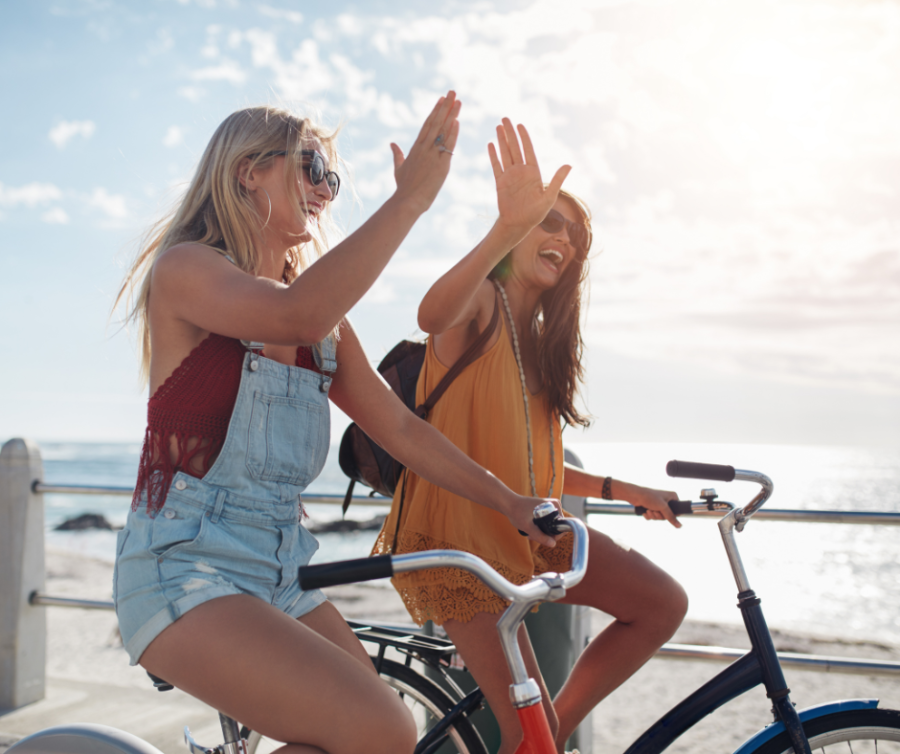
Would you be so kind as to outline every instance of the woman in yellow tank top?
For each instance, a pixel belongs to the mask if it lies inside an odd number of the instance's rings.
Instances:
[[[497,186],[499,218],[482,242],[430,288],[419,308],[419,327],[430,335],[424,364],[417,386],[417,403],[423,402],[447,371],[489,324],[495,306],[501,307],[501,323],[480,356],[456,378],[427,419],[464,452],[518,493],[557,498],[563,494],[622,500],[649,509],[645,517],[679,525],[667,505],[675,492],[647,489],[564,465],[560,419],[571,425],[588,425],[573,402],[582,376],[580,318],[581,289],[587,278],[586,256],[591,244],[590,213],[581,201],[560,189],[570,167],[562,166],[548,185],[543,184],[528,132],[520,125],[521,145],[509,119],[497,128],[498,146],[488,145]],[[677,582],[643,556],[590,529],[589,571],[583,582],[569,592],[562,602],[597,607],[615,620],[585,648],[563,688],[551,704],[523,625],[519,639],[530,675],[539,681],[559,749],[594,706],[645,663],[679,626],[687,608],[687,597]],[[568,569],[571,555],[570,537],[564,536],[551,548],[526,540],[503,516],[409,474],[401,506],[399,488],[375,548],[375,553],[403,553],[435,548],[461,549],[479,555],[508,578],[521,583],[544,571]],[[488,700],[502,731],[500,754],[512,754],[522,742],[521,728],[507,695],[511,679],[497,638],[496,621],[507,604],[468,573],[453,569],[436,569],[394,576],[394,583],[417,624],[430,619],[445,628]]]

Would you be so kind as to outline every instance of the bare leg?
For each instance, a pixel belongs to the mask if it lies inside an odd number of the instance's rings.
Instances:
[[[523,737],[517,714],[510,700],[509,689],[513,681],[500,644],[496,624],[500,616],[486,613],[478,613],[470,622],[447,620],[443,626],[450,638],[459,650],[469,670],[483,692],[488,703],[498,722],[501,733],[501,745],[497,754],[511,754],[516,751]],[[518,633],[518,640],[528,674],[539,683],[551,731],[555,735],[557,726],[556,715],[541,674],[525,626],[520,626]]]
[[[417,735],[410,714],[398,696],[379,679],[361,645],[334,607],[327,602],[297,621],[252,596],[238,595],[215,599],[198,606],[163,631],[144,652],[140,662],[147,670],[265,735],[290,744],[278,750],[280,754],[345,754],[413,752]],[[352,714],[353,725],[346,724]]]
[[[579,657],[568,679],[554,701],[559,723],[557,742],[559,752],[577,726],[598,703],[640,668],[677,629],[687,610],[687,596],[678,582],[638,552],[625,548],[598,531],[590,529],[588,571],[582,582],[570,591],[561,602],[594,607],[614,617],[614,621],[592,640]]]

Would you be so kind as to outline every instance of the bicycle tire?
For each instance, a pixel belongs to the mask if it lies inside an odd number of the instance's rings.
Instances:
[[[28,736],[13,744],[7,751],[17,754],[45,754],[49,752],[66,752],[70,754],[162,754],[159,749],[134,735],[108,726],[93,724],[72,724],[52,727]]]
[[[419,742],[435,721],[443,719],[457,703],[439,685],[403,664],[384,658],[381,662],[380,675],[394,690],[401,694],[412,712],[418,729],[418,738]],[[449,729],[449,739],[437,750],[437,754],[487,754],[487,750],[478,732],[467,715],[463,714]]]
[[[418,732],[417,739],[421,740],[434,722],[444,718],[456,703],[440,686],[403,664],[387,659],[382,659],[380,674],[387,684],[403,697],[411,711],[416,723]],[[448,737],[434,754],[487,754],[487,750],[479,733],[464,713],[450,728]],[[248,754],[257,754],[257,750],[263,738],[258,732],[246,730],[241,733],[246,737]]]
[[[900,712],[893,710],[867,709],[833,713],[805,722],[804,727],[812,751],[825,753],[842,752],[857,754],[867,754],[872,751],[881,754],[895,754],[900,752]],[[785,731],[763,744],[748,754],[787,754],[793,751]]]

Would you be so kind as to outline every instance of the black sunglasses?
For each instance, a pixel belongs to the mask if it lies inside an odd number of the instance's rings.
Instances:
[[[539,226],[546,232],[551,234],[559,232],[565,227],[570,241],[577,250],[583,253],[587,252],[591,243],[591,233],[585,224],[571,221],[564,217],[561,213],[554,209],[551,209]]]
[[[340,178],[336,172],[327,170],[325,161],[323,157],[319,152],[312,150],[301,150],[300,156],[311,159],[303,161],[303,167],[307,172],[310,181],[314,186],[319,185],[324,179],[332,193],[332,199],[336,198],[340,187]],[[290,153],[286,151],[272,151],[265,154],[264,157],[273,156],[286,156]]]

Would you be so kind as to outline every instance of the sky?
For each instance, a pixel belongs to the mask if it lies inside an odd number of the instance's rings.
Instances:
[[[110,308],[143,232],[175,203],[215,127],[233,110],[260,102],[287,106],[341,129],[339,147],[346,166],[336,216],[350,233],[393,191],[390,140],[407,149],[437,97],[452,87],[464,104],[451,174],[431,210],[419,221],[380,279],[350,314],[374,363],[400,339],[416,335],[415,308],[431,283],[478,242],[497,214],[487,147],[501,116],[528,126],[546,179],[564,162],[574,167],[565,185],[591,206],[595,231],[589,304],[584,319],[587,373],[583,399],[596,420],[590,431],[568,430],[569,441],[692,441],[900,446],[900,2],[893,0],[687,0],[681,1],[497,0],[489,2],[249,2],[245,0],[3,0],[0,4],[0,91],[2,99],[0,182],[0,439],[141,440],[148,398],[138,382],[135,346]]]

